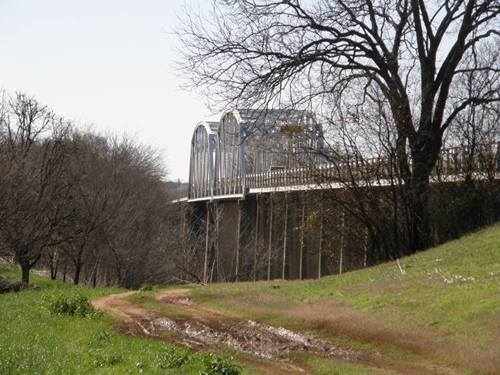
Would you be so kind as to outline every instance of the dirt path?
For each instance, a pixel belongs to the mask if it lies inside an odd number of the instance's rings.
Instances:
[[[187,289],[173,289],[156,294],[155,299],[163,305],[170,306],[180,313],[174,317],[165,315],[156,310],[149,310],[138,306],[126,299],[132,292],[110,295],[96,299],[92,303],[95,308],[105,311],[120,319],[120,327],[122,331],[135,335],[144,335],[186,346],[196,350],[213,350],[223,346],[231,348],[238,352],[252,354],[237,359],[248,366],[269,374],[300,374],[311,373],[304,366],[290,362],[285,356],[290,353],[309,353],[328,358],[333,358],[348,361],[356,361],[358,355],[355,351],[336,347],[325,340],[291,331],[282,327],[276,327],[249,320],[238,320],[198,304],[186,297]]]
[[[197,351],[215,351],[222,347],[228,347],[242,354],[237,357],[238,361],[265,374],[308,374],[313,372],[302,364],[292,362],[289,358],[290,354],[301,353],[368,366],[385,372],[407,374],[454,374],[458,373],[442,363],[432,361],[423,363],[415,358],[406,358],[384,352],[363,352],[336,346],[326,340],[310,335],[292,331],[283,327],[269,325],[251,320],[239,319],[207,307],[194,301],[187,296],[189,289],[171,289],[159,293],[147,300],[157,306],[150,309],[142,307],[126,298],[137,292],[129,292],[101,297],[92,302],[95,308],[105,311],[119,319],[119,328],[122,332],[133,335],[146,336],[191,348]],[[342,324],[333,326],[333,321],[318,320],[318,329],[330,331],[360,340],[369,342],[378,341],[385,342],[381,336],[391,334],[392,331],[379,327],[371,320],[362,324],[367,318],[363,316],[353,316],[352,312],[343,314],[340,306],[328,306],[329,315],[340,314]],[[413,333],[406,338],[387,339],[389,343],[405,349],[407,341],[421,336]],[[295,309],[288,312],[297,320],[307,320]],[[323,319],[325,309],[317,305],[315,309]],[[427,352],[421,359],[434,357]],[[314,318],[309,309],[307,319]],[[414,349],[415,343],[409,348]]]
[[[128,292],[117,294],[113,294],[98,298],[92,301],[94,308],[107,312],[114,316],[119,318],[124,321],[129,322],[141,317],[151,317],[152,312],[149,310],[141,308],[124,299],[125,298],[135,293],[135,290],[130,292]]]
[[[292,331],[282,327],[273,326],[250,320],[239,319],[197,303],[188,297],[189,289],[171,289],[159,293],[148,300],[158,306],[151,309],[146,309],[127,299],[133,292],[122,293],[98,298],[92,302],[95,308],[108,312],[119,319],[121,331],[129,334],[147,336],[185,346],[194,350],[213,351],[221,347],[229,347],[242,354],[238,358],[239,362],[267,374],[303,374],[312,372],[303,365],[290,361],[288,354],[301,353],[359,364],[391,373],[412,374],[453,374],[462,373],[453,370],[446,364],[471,365],[467,354],[462,347],[444,348],[432,342],[433,336],[426,336],[426,332],[397,332],[360,313],[355,314],[336,305],[308,307],[306,312],[298,308],[288,310],[286,314],[296,321],[304,321],[322,331],[354,339],[361,342],[379,342],[393,345],[409,353],[415,353],[422,357],[406,357],[388,352],[358,351],[335,346],[329,341],[310,335]],[[491,369],[477,365],[478,371],[490,373]],[[252,308],[240,300],[241,309]],[[453,351],[455,356],[450,356]]]
[[[256,355],[263,358],[272,359],[278,358],[282,354],[303,352],[350,361],[356,360],[357,353],[351,350],[335,347],[327,341],[312,336],[299,333],[280,327],[276,327],[250,320],[243,320],[232,318],[217,311],[205,307],[196,303],[185,296],[186,290],[173,290],[160,293],[154,298],[161,303],[174,305],[176,309],[186,314],[190,318],[164,318],[156,320],[158,324],[177,334],[211,347],[223,344],[241,352]]]

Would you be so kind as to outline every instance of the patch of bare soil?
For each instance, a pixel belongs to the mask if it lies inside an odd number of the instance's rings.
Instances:
[[[149,310],[136,306],[131,302],[123,299],[136,292],[132,291],[130,292],[120,293],[101,297],[93,300],[92,303],[93,307],[100,310],[105,311],[118,318],[126,322],[128,322],[143,318],[155,318],[155,313]]]
[[[350,341],[369,344],[366,349],[361,350],[356,357],[355,362],[386,371],[404,374],[456,374],[469,373],[500,374],[500,360],[497,354],[499,349],[494,345],[490,348],[478,347],[466,340],[426,327],[389,323],[336,301],[304,301],[303,303],[287,306],[280,315],[316,331],[320,331],[334,341]],[[262,293],[247,293],[221,297],[211,296],[210,298],[223,298],[224,304],[231,311],[245,311],[247,315],[267,317],[276,315],[276,305],[286,304],[286,299],[281,300],[279,296]]]
[[[108,312],[121,320],[120,329],[125,333],[150,337],[189,347],[194,350],[212,351],[225,346],[243,354],[237,359],[247,366],[268,374],[302,374],[311,372],[301,364],[294,363],[287,359],[287,354],[298,353],[308,353],[325,358],[329,358],[368,365],[374,368],[404,374],[458,374],[455,370],[450,369],[445,363],[472,368],[479,373],[496,373],[491,366],[491,353],[483,353],[479,355],[457,345],[446,344],[433,332],[409,330],[383,324],[362,313],[340,304],[332,303],[317,303],[306,306],[302,305],[288,310],[287,315],[294,320],[304,322],[306,326],[314,327],[334,337],[344,337],[363,342],[379,343],[398,347],[427,359],[434,358],[429,362],[421,363],[412,356],[405,358],[386,352],[362,352],[333,345],[328,341],[315,336],[250,320],[238,319],[197,303],[186,296],[189,290],[185,289],[166,290],[156,295],[155,299],[181,313],[177,316],[167,316],[159,311],[146,309],[136,305],[126,299],[132,292],[118,294],[102,297],[93,301],[94,307]],[[245,303],[241,302],[242,308],[246,308]],[[477,361],[481,357],[486,361]]]
[[[302,334],[280,327],[276,327],[249,320],[238,320],[202,306],[184,296],[186,290],[172,290],[159,293],[155,298],[160,302],[175,305],[179,309],[189,314],[191,318],[157,318],[154,323],[158,329],[164,329],[204,345],[214,347],[222,344],[241,352],[253,354],[261,357],[270,359],[279,357],[284,354],[304,352],[351,361],[356,360],[358,354],[351,350],[335,347],[331,343],[309,335]]]
[[[265,358],[276,358],[284,354],[304,352],[311,353],[325,357],[330,357],[350,361],[358,360],[359,353],[353,350],[333,346],[330,342],[318,338],[311,335],[295,332],[282,327],[277,327],[250,320],[242,320],[233,318],[219,312],[196,303],[184,296],[189,290],[183,289],[177,290],[171,290],[160,293],[155,297],[157,301],[174,305],[190,315],[189,319],[181,319],[171,320],[169,327],[174,331],[181,332],[193,338],[197,337],[201,341],[209,345],[224,344],[238,351],[249,353]]]
[[[283,328],[260,323],[250,320],[238,320],[197,304],[185,296],[186,290],[169,290],[156,295],[156,299],[162,303],[174,305],[176,309],[184,312],[190,317],[167,317],[160,313],[139,307],[124,298],[135,292],[130,292],[102,297],[97,299],[92,302],[95,308],[105,311],[119,318],[122,322],[120,328],[127,333],[137,335],[144,335],[168,341],[186,346],[196,350],[213,350],[223,345],[242,353],[250,354],[261,358],[261,360],[245,357],[242,361],[251,367],[270,374],[309,373],[306,369],[285,359],[286,355],[290,353],[309,353],[328,358],[334,358],[349,361],[357,361],[358,353],[352,350],[336,347],[327,341],[308,335],[299,333]]]

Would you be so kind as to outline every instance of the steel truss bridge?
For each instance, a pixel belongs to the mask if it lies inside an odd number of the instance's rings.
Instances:
[[[293,110],[269,110],[263,111],[244,109],[225,113],[219,122],[201,122],[194,128],[191,144],[188,196],[175,202],[187,202],[179,210],[181,217],[180,237],[188,239],[184,242],[188,252],[193,251],[202,256],[193,258],[187,267],[194,267],[202,276],[202,282],[271,279],[277,278],[294,279],[317,277],[360,268],[380,261],[367,226],[327,197],[342,193],[342,188],[356,187],[373,188],[401,184],[394,162],[386,158],[369,158],[330,153],[332,148],[326,146],[322,127],[312,112]],[[475,146],[473,154],[465,147],[443,148],[431,176],[431,183],[455,182],[470,179],[497,183],[500,178],[500,154],[499,141]],[[328,218],[322,211],[328,211]]]
[[[399,177],[387,159],[377,158],[358,160],[354,163],[341,161],[331,162],[325,151],[323,129],[312,112],[293,110],[261,110],[243,109],[226,112],[219,122],[201,122],[194,128],[191,144],[188,197],[184,200],[191,202],[230,199],[242,199],[245,195],[262,193],[283,192],[341,188],[352,182],[368,186],[385,186],[397,183]],[[477,179],[500,180],[500,143],[493,142],[476,146],[474,159],[469,158],[467,150],[461,147],[443,148],[431,177],[431,182],[447,182],[464,180],[468,174]]]

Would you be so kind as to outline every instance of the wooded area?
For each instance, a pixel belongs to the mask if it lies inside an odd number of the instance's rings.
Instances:
[[[171,197],[172,184],[165,181],[166,171],[160,156],[152,149],[138,144],[125,137],[104,136],[91,131],[83,131],[31,97],[20,93],[10,97],[4,93],[0,105],[0,256],[15,260],[22,268],[22,283],[29,283],[29,272],[34,267],[50,269],[50,277],[76,283],[84,282],[89,285],[116,285],[131,287],[152,280],[165,280],[168,274],[162,271],[169,265],[164,246],[166,231],[165,211]]]

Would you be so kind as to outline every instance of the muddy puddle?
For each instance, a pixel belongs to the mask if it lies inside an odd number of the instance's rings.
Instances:
[[[275,375],[306,374],[313,372],[304,361],[295,358],[288,354],[305,353],[315,356],[374,366],[380,369],[387,369],[391,372],[409,374],[452,374],[457,372],[441,364],[422,362],[415,362],[414,357],[404,358],[390,354],[383,355],[378,352],[366,352],[335,346],[330,342],[312,334],[299,332],[250,320],[239,319],[197,303],[186,296],[188,289],[172,289],[158,293],[154,298],[161,305],[153,309],[140,306],[127,299],[135,291],[101,297],[92,301],[94,307],[110,313],[119,319],[118,327],[123,333],[139,336],[146,336],[191,348],[196,351],[217,351],[223,346],[243,354],[237,357],[240,362],[263,373]],[[360,336],[354,331],[355,339],[370,340],[370,336]],[[457,358],[455,352],[449,354],[454,362]],[[343,326],[335,329],[341,334]],[[408,350],[407,344],[403,342],[403,349]],[[379,326],[377,331],[370,332],[382,332]],[[427,346],[425,356],[429,355]]]
[[[273,326],[249,320],[238,320],[216,313],[212,313],[208,310],[198,309],[196,303],[186,297],[175,297],[171,296],[158,299],[163,303],[175,305],[176,308],[185,307],[192,316],[179,318],[159,317],[142,318],[138,323],[145,334],[159,336],[165,333],[173,334],[181,339],[184,345],[191,347],[212,349],[224,345],[237,351],[255,355],[267,359],[279,358],[290,353],[311,353],[317,355],[351,361],[356,360],[359,355],[354,351],[336,347],[327,341],[307,334],[298,333],[282,327]],[[193,314],[193,310],[199,313]]]

